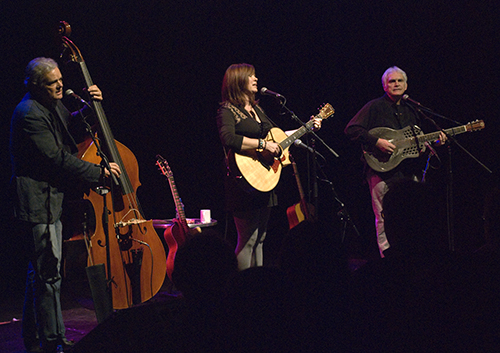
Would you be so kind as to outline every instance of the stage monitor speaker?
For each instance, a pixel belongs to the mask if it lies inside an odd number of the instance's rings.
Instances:
[[[78,342],[76,344],[72,352],[77,353],[100,352],[112,353],[161,352],[175,351],[169,342],[170,335],[168,331],[171,326],[166,321],[162,312],[169,311],[172,305],[163,303],[144,303],[134,307],[118,311],[113,313]]]
[[[113,313],[78,342],[71,353],[107,352],[105,353],[170,352],[221,352],[218,326],[216,322],[217,315],[211,309],[207,309],[210,305],[195,303],[189,303],[182,298],[171,296],[164,298],[155,298],[155,300]]]

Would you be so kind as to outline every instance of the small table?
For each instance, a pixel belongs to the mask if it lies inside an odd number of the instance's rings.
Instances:
[[[211,218],[211,222],[207,223],[202,223],[200,219],[198,218],[187,218],[186,221],[189,227],[192,228],[199,227],[201,228],[214,226],[217,224],[217,220]],[[174,219],[163,219],[165,220],[157,219],[153,219],[153,227],[156,229],[165,229],[169,227],[173,224]]]

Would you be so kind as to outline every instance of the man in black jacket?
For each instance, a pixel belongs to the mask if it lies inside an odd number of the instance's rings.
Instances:
[[[41,351],[40,344],[44,352],[55,352],[58,345],[66,345],[70,343],[65,337],[65,328],[62,318],[60,299],[62,244],[62,225],[60,220],[65,192],[72,190],[82,183],[88,186],[99,181],[102,173],[109,177],[109,170],[103,170],[101,166],[81,160],[76,155],[78,151],[76,143],[69,131],[75,120],[62,103],[63,91],[62,75],[56,62],[52,59],[40,57],[31,61],[26,68],[25,85],[29,91],[15,109],[11,123],[10,149],[12,166],[12,182],[15,216],[19,224],[20,236],[26,240],[30,263],[28,269],[23,317],[23,337],[27,351]],[[102,94],[98,87],[94,85],[87,88],[92,99],[102,100]],[[111,163],[111,172],[118,177],[121,171],[116,163]]]

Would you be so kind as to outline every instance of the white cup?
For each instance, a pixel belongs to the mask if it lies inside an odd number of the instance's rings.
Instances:
[[[210,209],[204,209],[200,210],[200,220],[202,224],[209,223],[211,222],[211,213]]]

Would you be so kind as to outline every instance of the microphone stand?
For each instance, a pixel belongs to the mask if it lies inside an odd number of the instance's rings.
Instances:
[[[450,251],[455,252],[454,220],[453,201],[453,176],[452,155],[452,143],[458,147],[469,156],[484,169],[490,174],[494,173],[489,168],[480,161],[458,142],[454,136],[449,134],[436,123],[428,114],[438,117],[444,120],[450,121],[457,125],[462,125],[462,123],[446,117],[435,112],[419,103],[413,103],[414,108],[427,120],[431,122],[435,127],[438,130],[442,132],[446,135],[448,141],[453,142],[447,143],[448,151],[448,168],[447,191],[447,214],[448,246]]]
[[[352,227],[358,236],[360,238],[360,233],[351,218],[344,203],[339,199],[332,182],[328,180],[323,170],[317,160],[317,154],[315,148],[315,138],[319,141],[337,158],[340,156],[318,136],[312,129],[307,132],[312,135],[311,141],[313,150],[308,154],[313,154],[312,171],[310,170],[308,174],[313,178],[313,191],[314,205],[316,210],[316,214],[318,214],[318,179],[323,182],[327,183],[330,186],[334,199],[338,203],[337,214],[343,224],[341,236],[341,244],[344,244],[345,235],[348,224]],[[305,127],[306,125],[302,120],[297,117],[293,111],[286,107],[286,98],[282,96],[280,97],[284,99],[280,103],[283,109],[284,109],[289,113],[291,117],[301,125]],[[317,165],[324,179],[319,179],[317,175]]]
[[[280,99],[280,104],[283,109],[284,109],[290,114],[291,118],[298,122],[298,123],[304,127],[306,127],[306,123],[305,123],[295,115],[295,113],[286,106],[286,99],[285,97],[280,95],[279,99],[280,98],[283,98],[283,100]],[[316,133],[316,132],[311,129],[308,129],[308,134],[309,134],[313,135],[316,139],[322,143],[322,145],[326,147],[330,153],[334,155],[337,158],[339,158],[339,155],[319,137]]]
[[[109,244],[109,211],[107,205],[106,196],[110,190],[105,185],[105,170],[108,170],[115,183],[119,183],[112,172],[107,156],[104,154],[90,125],[87,121],[81,110],[79,112],[86,127],[86,130],[90,136],[97,150],[96,154],[102,158],[101,167],[101,179],[102,185],[95,188],[96,193],[103,197],[103,202],[102,223],[105,239],[105,244],[98,243],[98,245],[106,247],[106,254],[107,276],[103,264],[94,265],[86,268],[93,297],[95,304],[96,315],[99,323],[103,321],[113,312],[113,306],[112,285],[113,281],[111,273],[111,260]],[[103,281],[106,284],[104,289],[102,285]],[[113,198],[113,191],[110,196]],[[113,183],[111,183],[111,188],[113,187]]]
[[[313,181],[313,203],[316,208],[316,212],[318,215],[318,191],[316,171],[315,167],[316,157],[316,152],[313,157],[314,162],[313,163],[313,169],[312,173],[315,175],[312,175]],[[300,125],[307,128],[305,123],[291,110],[286,106],[286,98],[283,96],[280,97],[284,99],[279,101],[283,109],[290,114],[291,118],[296,121]],[[331,148],[311,129],[307,129],[309,134],[310,134],[324,145],[334,156],[338,158],[340,156]],[[308,164],[308,175],[311,175],[311,170]],[[309,196],[310,198],[310,191]]]
[[[341,245],[344,244],[345,237],[347,229],[347,226],[351,226],[355,232],[359,239],[361,236],[348,211],[346,206],[340,199],[334,188],[333,184],[327,177],[324,171],[319,163],[315,159],[315,164],[317,164],[321,173],[322,178],[318,180],[324,183],[329,185],[332,192],[333,198],[335,202],[336,200],[337,205],[337,209],[336,214],[342,222],[342,229],[340,241]]]
[[[315,144],[315,139],[311,137],[311,145],[313,150],[307,154],[308,156],[308,170],[312,170],[312,172],[308,173],[309,180],[308,181],[308,185],[311,185],[311,178],[313,187],[312,197],[314,202],[314,206],[316,211],[316,215],[318,215],[319,198],[318,197],[318,189],[317,166],[317,160]],[[311,161],[309,156],[313,157],[312,158],[312,163]],[[309,167],[312,164],[312,168]],[[309,197],[311,197],[310,194],[309,192]]]

